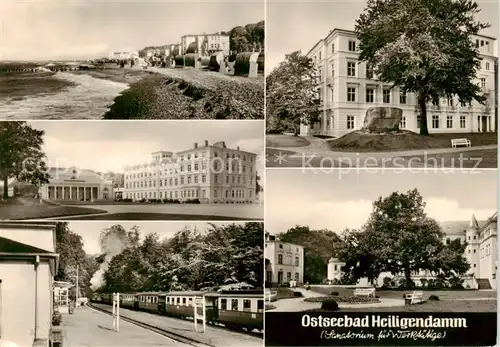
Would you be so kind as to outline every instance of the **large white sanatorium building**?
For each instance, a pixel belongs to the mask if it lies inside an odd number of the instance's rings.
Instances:
[[[40,197],[45,200],[88,201],[113,199],[113,182],[104,178],[97,172],[90,170],[84,170],[73,167],[69,168],[48,168],[49,183],[43,184],[39,189]]]
[[[153,153],[151,160],[139,165],[130,166],[125,169],[124,181],[123,198],[135,200],[150,199],[167,199],[183,201],[199,199],[201,203],[254,203],[256,199],[256,154],[236,149],[227,148],[225,141],[218,142],[211,145],[206,140],[202,147],[195,143],[193,148],[176,153],[161,151]]]
[[[288,283],[292,280],[297,281],[297,284],[302,284],[304,279],[304,247],[299,245],[283,242],[276,240],[275,236],[270,235],[266,235],[264,254],[266,261],[266,282],[274,285],[278,285]]]
[[[418,132],[420,127],[420,118],[415,95],[411,93],[403,94],[396,88],[390,89],[391,85],[378,81],[365,63],[358,63],[359,43],[353,30],[334,29],[323,39],[317,42],[306,55],[313,60],[318,70],[319,86],[322,113],[319,122],[309,125],[302,125],[300,131],[301,135],[317,135],[337,137],[361,128],[368,108],[378,106],[397,107],[404,110],[399,128]],[[436,104],[429,104],[427,110],[429,133],[453,133],[490,132],[495,131],[495,121],[496,93],[495,72],[497,61],[497,39],[486,36],[475,36],[473,39],[482,59],[476,81],[481,87],[483,92],[488,99],[485,106],[474,101],[471,106],[460,106],[458,99],[442,100]]]

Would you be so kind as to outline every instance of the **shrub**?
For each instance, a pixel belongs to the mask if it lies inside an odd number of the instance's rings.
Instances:
[[[455,276],[448,280],[449,287],[452,289],[464,289],[463,283],[465,281],[459,277]]]
[[[332,300],[326,300],[328,301],[323,301],[321,307],[322,310],[335,311],[337,311],[339,308],[338,304],[336,301]]]
[[[385,288],[389,288],[390,287],[392,282],[392,278],[390,277],[384,277],[383,282],[383,286],[381,287]]]
[[[52,316],[52,325],[57,325],[57,326],[61,324],[62,317],[61,313],[58,312],[54,312]]]
[[[335,296],[339,296],[339,293],[335,291],[333,292],[331,292],[330,295]]]
[[[376,298],[363,296],[325,296],[321,297],[310,297],[303,300],[306,302],[315,302],[334,301],[344,303],[350,303],[357,304],[370,303],[379,302],[381,301]]]
[[[310,286],[308,285],[306,286],[305,287],[306,290],[310,290]]]
[[[424,288],[425,288],[427,283],[428,283],[428,280],[426,278],[422,278],[420,281],[421,283],[421,287]]]
[[[303,297],[302,293],[300,292],[295,291],[294,293],[294,297]]]
[[[439,301],[439,297],[436,295],[432,295],[429,297],[429,301]]]
[[[408,281],[404,278],[401,278],[399,282],[399,288],[402,289],[412,289],[416,287],[415,282],[412,280]]]

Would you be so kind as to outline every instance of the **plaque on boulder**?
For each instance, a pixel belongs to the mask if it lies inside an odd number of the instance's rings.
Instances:
[[[370,107],[366,112],[366,113],[362,129],[360,129],[364,132],[371,133],[381,133],[394,132],[399,130],[399,126],[402,116],[403,111],[399,108],[393,107]]]

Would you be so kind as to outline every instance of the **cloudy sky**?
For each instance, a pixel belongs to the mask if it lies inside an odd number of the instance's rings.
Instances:
[[[236,26],[255,23],[264,19],[264,0],[245,1],[233,0],[219,0],[215,2],[207,0],[176,1],[162,0],[149,1],[111,0],[87,0],[83,1],[69,0],[0,0],[0,23],[3,23],[3,35],[0,30],[0,59],[13,60],[78,59],[107,56],[112,51],[124,51],[137,50],[148,45],[159,45],[179,42],[182,35],[228,31]]]
[[[134,226],[138,226],[142,237],[148,234],[157,233],[161,239],[172,237],[177,232],[186,227],[192,229],[196,228],[201,231],[204,231],[210,228],[209,224],[202,222],[187,223],[181,222],[109,222],[87,221],[85,222],[72,222],[68,223],[69,229],[81,236],[84,244],[84,249],[87,254],[97,254],[101,252],[99,242],[99,238],[101,231],[110,227],[118,224],[124,227],[125,230],[129,230]],[[220,223],[213,223],[217,225],[224,225]],[[241,223],[233,223],[237,225]]]
[[[349,30],[354,30],[355,21],[366,5],[366,1],[360,0],[347,1],[343,0],[318,0],[314,1],[286,0],[268,0],[267,4],[266,39],[266,69],[270,71],[284,60],[284,55],[300,49],[304,55],[311,49],[313,45],[326,36],[330,30],[337,28]],[[479,20],[493,25],[482,33],[491,36],[498,37],[499,29],[498,23],[499,11],[498,1],[492,0],[477,0],[482,10],[478,16]]]
[[[478,220],[485,220],[497,210],[497,182],[498,174],[496,170],[478,170],[474,173],[456,170],[455,173],[431,170],[426,171],[406,170],[406,172],[390,170],[373,170],[368,172],[353,170],[349,173],[344,170],[337,170],[333,173],[319,173],[315,170],[305,172],[301,169],[296,170],[268,169],[266,173],[266,230],[275,234],[283,232],[296,225],[308,225],[312,228],[321,229],[325,228],[338,232],[346,228],[358,228],[366,222],[372,210],[372,203],[380,196],[386,197],[395,191],[405,192],[411,189],[417,188],[427,204],[425,210],[428,216],[440,221],[454,221],[469,220],[473,213]]]
[[[29,122],[35,129],[45,130],[44,143],[44,150],[47,156],[49,167],[75,167],[103,172],[108,171],[123,172],[124,166],[144,163],[150,160],[152,152],[161,150],[177,152],[193,148],[195,142],[202,146],[207,139],[212,144],[219,141],[225,141],[227,147],[232,148],[239,146],[241,150],[255,153],[261,155],[264,150],[264,122],[260,121],[116,121],[90,121],[33,121]],[[262,173],[265,161],[261,160],[257,164],[257,171]]]

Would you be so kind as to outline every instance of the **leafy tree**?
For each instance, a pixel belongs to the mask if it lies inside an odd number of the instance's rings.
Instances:
[[[425,205],[419,191],[415,189],[404,193],[395,192],[385,198],[381,197],[374,202],[372,213],[364,229],[366,235],[366,247],[370,248],[375,259],[383,264],[383,270],[396,274],[404,273],[406,283],[411,283],[411,273],[422,270],[429,270],[441,273],[451,273],[452,271],[463,272],[464,268],[463,250],[454,244],[447,247],[442,242],[444,234],[436,221],[426,216],[424,211]]]
[[[300,128],[300,124],[309,124],[318,120],[320,113],[319,109],[320,101],[318,97],[318,81],[316,75],[316,70],[312,60],[306,56],[302,55],[300,51],[296,51],[286,55],[285,60],[266,77],[266,131],[270,133],[292,130],[296,136]]]
[[[358,279],[366,277],[372,284],[379,276],[383,269],[383,264],[376,257],[370,244],[370,235],[360,230],[352,230],[346,229],[341,234],[340,241],[334,244],[335,252],[333,254],[345,263],[343,268],[344,274],[344,281],[349,282],[357,282]]]
[[[112,258],[103,276],[106,291],[134,292],[139,291],[159,291],[200,289],[206,287],[216,287],[229,283],[238,283],[245,282],[257,287],[263,287],[263,228],[262,223],[247,223],[243,225],[232,224],[226,225],[211,225],[206,232],[202,233],[195,228],[186,227],[178,231],[173,237],[161,241],[156,233],[146,235],[144,239],[137,243],[129,242],[126,248]],[[122,226],[115,228],[122,237],[127,233],[121,232]]]
[[[18,181],[27,182],[38,185],[44,183],[48,183],[49,177],[44,159],[45,155],[42,149],[44,131],[38,130],[33,128],[25,122],[11,121],[2,121],[0,124],[0,178],[4,181],[3,198],[8,200],[8,183],[10,178],[16,178]]]
[[[83,242],[81,236],[71,231],[66,222],[59,222],[56,226],[56,251],[59,255],[59,267],[55,279],[59,281],[66,281],[75,283],[77,276],[77,267],[78,269],[78,279],[80,291],[86,295],[89,296],[91,292],[90,287],[90,281],[93,275],[98,270],[98,264],[92,256],[87,255],[83,248]]]
[[[359,61],[367,62],[382,82],[389,82],[406,92],[416,93],[421,118],[420,135],[428,135],[426,105],[429,101],[438,102],[440,97],[451,99],[455,94],[462,105],[469,104],[474,100],[483,103],[487,100],[481,92],[481,88],[473,82],[480,65],[480,56],[470,37],[490,25],[475,21],[474,16],[480,11],[477,3],[470,0],[368,0],[367,6],[356,22],[355,30],[360,41],[360,50]]]

